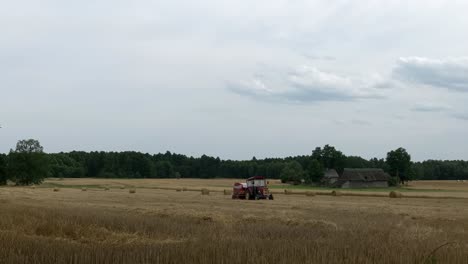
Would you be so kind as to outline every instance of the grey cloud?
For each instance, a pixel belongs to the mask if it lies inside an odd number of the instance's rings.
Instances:
[[[400,58],[396,67],[393,71],[393,77],[404,82],[426,85],[460,91],[468,92],[468,58],[464,58],[439,60],[417,57],[408,57],[406,58]]]
[[[452,116],[452,117],[460,120],[467,121],[468,121],[468,114],[454,114],[450,116]]]
[[[446,111],[450,109],[450,107],[442,105],[426,104],[419,104],[410,109],[415,112],[441,112]]]
[[[360,80],[356,80],[331,73],[321,71],[313,67],[303,66],[298,69],[286,72],[286,74],[279,74],[275,73],[273,77],[268,74],[254,74],[253,80],[236,82],[228,82],[226,86],[229,91],[244,96],[263,101],[304,104],[321,102],[326,101],[351,101],[361,99],[380,99],[385,97],[374,84],[367,84]],[[281,75],[280,79],[276,78]]]

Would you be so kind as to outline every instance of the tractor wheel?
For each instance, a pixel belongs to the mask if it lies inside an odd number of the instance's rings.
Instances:
[[[271,193],[269,196],[269,200],[274,200],[273,195]]]

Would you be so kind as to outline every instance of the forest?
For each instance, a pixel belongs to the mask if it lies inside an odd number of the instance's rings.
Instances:
[[[30,141],[40,149],[32,151],[22,145],[26,142],[20,140],[18,149],[7,154],[0,154],[0,182],[5,183],[8,177],[24,178],[23,174],[40,173],[45,177],[68,178],[93,177],[100,178],[245,178],[255,175],[262,175],[270,178],[296,182],[305,179],[310,182],[319,182],[326,168],[335,169],[340,173],[345,168],[381,168],[393,176],[398,175],[403,181],[414,180],[468,180],[468,161],[449,161],[431,160],[420,162],[411,162],[409,154],[403,148],[387,153],[387,159],[372,158],[368,160],[357,156],[347,156],[332,146],[317,147],[308,155],[280,158],[272,158],[258,159],[254,157],[249,160],[223,160],[218,157],[212,157],[205,155],[194,157],[169,152],[154,154],[135,152],[91,152],[75,151],[64,153],[43,153],[39,142]],[[30,157],[31,153],[24,155],[20,153],[34,152],[37,158]],[[40,168],[34,172],[28,171],[32,167]],[[392,168],[400,168],[399,174]]]

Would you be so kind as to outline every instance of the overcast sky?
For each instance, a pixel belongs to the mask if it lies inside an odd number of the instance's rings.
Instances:
[[[206,154],[227,159],[244,159],[309,154],[313,148],[329,143],[349,155],[385,157],[387,151],[401,146],[406,148],[415,160],[432,159],[468,159],[468,2],[423,0],[399,1],[205,0],[192,1],[174,0],[161,1],[93,0],[70,1],[56,0],[17,0],[0,2],[0,125],[0,152],[8,152],[19,139],[32,138],[39,139],[46,151],[97,150],[114,151],[133,150],[152,153],[169,151],[196,156]]]

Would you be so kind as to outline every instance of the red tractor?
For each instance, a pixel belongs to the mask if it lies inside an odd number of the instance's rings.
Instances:
[[[273,200],[273,195],[269,192],[266,179],[262,176],[255,176],[247,179],[246,183],[234,183],[233,190],[232,199],[240,199],[255,200],[264,199]]]

